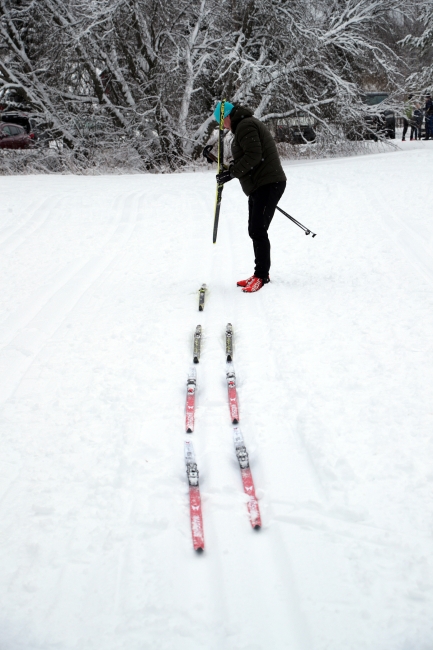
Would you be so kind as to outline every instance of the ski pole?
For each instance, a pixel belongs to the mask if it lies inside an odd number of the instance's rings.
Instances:
[[[224,166],[223,162],[224,156],[224,118],[225,100],[224,98],[220,104],[219,132],[218,141],[218,149],[217,168],[218,174],[222,171]],[[213,237],[213,243],[216,244],[217,236],[219,219],[223,188],[223,184],[217,183],[216,197],[214,218]]]
[[[277,211],[278,210],[304,231],[306,235],[312,234],[312,238],[316,237],[316,233],[314,233],[307,228],[283,210],[278,206],[276,206]]]

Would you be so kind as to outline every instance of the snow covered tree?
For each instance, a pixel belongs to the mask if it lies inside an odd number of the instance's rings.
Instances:
[[[177,167],[197,157],[216,126],[211,115],[215,104],[222,97],[249,105],[264,122],[303,113],[313,117],[323,130],[335,137],[362,120],[361,92],[367,78],[381,78],[388,88],[397,88],[400,73],[398,56],[384,36],[390,32],[390,15],[397,14],[404,0],[43,0],[0,0],[0,102],[15,93],[39,114],[48,138],[58,139],[86,165],[94,164],[96,152],[115,156],[119,166],[131,159],[138,168],[162,170]]]
[[[408,89],[415,90],[422,90],[430,92],[433,84],[433,65],[432,61],[433,45],[433,0],[424,0],[417,5],[419,21],[422,26],[421,33],[417,34],[413,32],[404,38],[402,42],[406,46],[417,53],[421,64],[420,69],[416,71],[408,77],[407,82]]]
[[[378,37],[378,27],[387,25],[389,12],[395,10],[397,3],[393,0],[349,0],[288,2],[284,0],[272,0],[265,2],[260,1],[252,3],[236,4],[233,17],[239,31],[232,33],[233,44],[225,59],[223,78],[228,78],[227,85],[235,100],[248,103],[256,108],[256,115],[264,120],[296,114],[299,110],[310,114],[327,128],[332,129],[332,124],[359,120],[361,108],[360,98],[365,72],[381,72],[391,86],[397,82],[396,55]]]

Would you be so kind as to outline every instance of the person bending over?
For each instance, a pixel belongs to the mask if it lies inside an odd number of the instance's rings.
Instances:
[[[248,197],[248,232],[253,244],[255,263],[254,274],[247,279],[237,282],[244,292],[251,293],[259,290],[270,281],[269,274],[271,263],[268,231],[277,205],[285,190],[286,180],[274,139],[267,127],[254,116],[252,111],[242,106],[225,101],[224,108],[224,128],[231,130],[234,135],[231,146],[233,159],[227,170],[217,174],[217,183],[223,184],[235,178],[239,180],[243,191]],[[214,113],[215,120],[220,121],[221,101],[217,103]]]

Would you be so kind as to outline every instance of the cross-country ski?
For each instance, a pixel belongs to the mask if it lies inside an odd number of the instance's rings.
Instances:
[[[261,526],[261,519],[259,505],[255,492],[255,488],[249,463],[249,458],[241,431],[239,426],[233,426],[233,438],[235,449],[241,472],[242,481],[245,493],[248,495],[248,508],[251,524],[254,529],[259,529]]]
[[[204,551],[204,537],[202,511],[199,483],[199,475],[193,445],[191,441],[185,441],[184,446],[184,452],[187,478],[189,487],[190,511],[190,517],[193,546],[195,551],[200,552]]]
[[[187,390],[185,412],[185,427],[187,433],[191,433],[194,431],[195,411],[195,404],[196,388],[197,374],[196,370],[194,366],[192,366],[189,373],[187,381]]]

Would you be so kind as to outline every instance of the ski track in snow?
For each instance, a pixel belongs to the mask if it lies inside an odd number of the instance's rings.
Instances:
[[[14,313],[4,322],[0,336],[0,377],[0,402],[6,401],[12,394],[23,378],[26,372],[43,348],[46,342],[60,325],[74,306],[100,277],[118,255],[117,251],[128,242],[134,228],[134,215],[137,210],[128,196],[123,205],[116,206],[123,217],[106,239],[101,244],[101,251],[109,249],[109,253],[102,252],[89,258],[85,262],[79,261],[58,271],[54,277],[32,297],[30,301]],[[43,222],[25,232],[15,245],[19,245],[26,238],[33,234],[35,230],[43,224]],[[113,242],[115,246],[114,252],[110,252]]]
[[[0,273],[2,293],[0,312],[0,435],[0,522],[0,647],[4,650],[287,650],[428,650],[433,640],[432,508],[432,317],[433,287],[430,169],[433,153],[429,142],[406,152],[287,165],[288,185],[280,205],[318,234],[314,241],[277,213],[270,230],[273,253],[271,283],[255,295],[242,294],[235,281],[252,273],[252,252],[247,233],[247,201],[236,182],[225,186],[217,245],[211,244],[214,173],[104,177],[7,177],[0,187]],[[240,418],[262,515],[263,530],[252,531],[232,438],[225,377],[224,330],[232,322]],[[183,439],[193,440],[200,476],[206,550],[199,556],[192,551],[187,483],[183,464]],[[196,424],[193,436],[183,433],[186,382],[196,324],[203,325],[202,354],[197,369]],[[198,289],[204,281],[209,286],[204,313],[198,312]]]

